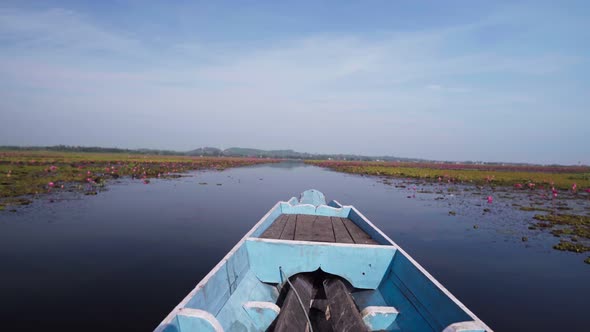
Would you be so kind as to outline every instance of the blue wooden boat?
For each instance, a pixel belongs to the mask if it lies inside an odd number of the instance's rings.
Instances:
[[[155,330],[159,332],[226,331],[442,331],[482,332],[491,330],[403,250],[352,206],[344,206],[334,200],[327,204],[324,195],[316,190],[309,190],[285,202],[278,202],[171,312]]]

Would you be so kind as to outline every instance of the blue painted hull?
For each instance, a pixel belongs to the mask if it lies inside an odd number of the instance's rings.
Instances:
[[[335,201],[326,204],[323,193],[315,190],[308,190],[301,195],[300,199],[293,198],[286,202],[278,202],[213,269],[172,311],[155,330],[160,332],[217,331],[265,331],[282,310],[276,304],[280,287],[284,284],[285,279],[300,273],[320,270],[344,279],[354,287],[352,297],[368,330],[405,331],[470,331],[475,332],[492,331],[416,262],[352,206],[344,206]],[[348,218],[376,241],[378,245],[368,245],[265,239],[260,237],[281,214],[301,214]]]

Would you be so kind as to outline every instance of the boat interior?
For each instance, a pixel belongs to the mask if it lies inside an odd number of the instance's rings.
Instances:
[[[459,331],[483,332],[491,330],[406,253],[370,222],[355,207],[342,205],[336,201],[326,204],[323,194],[316,190],[307,190],[300,197],[277,203],[163,321],[155,331],[163,332],[214,331]]]

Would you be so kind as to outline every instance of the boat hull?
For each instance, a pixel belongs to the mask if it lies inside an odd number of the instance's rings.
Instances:
[[[350,287],[350,294],[368,330],[405,331],[492,331],[433,277],[353,206],[343,206],[335,200],[326,205],[324,195],[316,190],[308,190],[298,199],[294,197],[286,202],[278,202],[174,309],[155,330],[160,332],[215,331],[264,331],[287,309],[277,306],[280,292],[287,279],[308,272],[321,271],[341,279]],[[318,222],[325,219],[333,221],[347,219],[372,239],[369,245],[357,240],[352,243],[337,243],[337,237],[331,242],[310,241],[326,223]],[[291,238],[285,240],[280,238],[287,228],[287,220],[294,217],[300,231],[309,226],[309,234],[297,233]],[[281,232],[269,232],[270,227],[284,221],[284,228]],[[307,220],[315,220],[316,233]],[[267,237],[272,233],[275,238]]]

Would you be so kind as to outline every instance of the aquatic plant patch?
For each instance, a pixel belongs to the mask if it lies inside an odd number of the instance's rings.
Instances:
[[[367,175],[388,176],[402,178],[416,178],[449,183],[471,183],[480,185],[487,184],[499,186],[513,186],[517,189],[530,190],[541,188],[554,188],[560,190],[574,190],[582,195],[586,193],[584,188],[590,188],[590,167],[582,166],[516,166],[430,163],[375,162],[339,161],[306,161],[306,163],[328,168],[341,172]]]
[[[427,194],[435,192],[434,201],[449,201],[448,205],[455,208],[447,211],[449,216],[463,215],[468,210],[479,207],[482,216],[496,216],[500,213],[505,218],[514,218],[514,228],[518,229],[519,220],[527,220],[525,213],[529,213],[533,223],[525,225],[526,232],[541,232],[559,238],[559,243],[552,247],[557,250],[579,253],[585,252],[590,246],[590,214],[584,212],[590,210],[589,173],[588,167],[501,166],[424,163],[356,162],[330,161],[311,161],[307,163],[341,172],[379,177],[379,182],[408,193],[407,198],[417,198],[428,201]],[[520,235],[521,242],[530,242],[529,233]],[[490,219],[483,219],[477,224],[473,225],[473,229],[479,229],[483,222]],[[514,210],[501,212],[505,207]],[[478,198],[472,200],[469,196]]]
[[[128,177],[149,184],[151,178],[171,178],[180,177],[182,173],[193,170],[222,170],[228,168],[275,162],[279,160],[271,159],[219,157],[158,156],[154,155],[139,155],[119,153],[80,153],[45,151],[0,151],[0,209],[9,206],[25,205],[30,203],[30,197],[48,192],[63,191],[80,191],[93,196],[111,180],[123,177]]]

